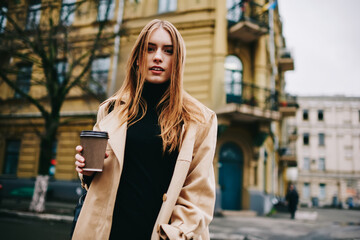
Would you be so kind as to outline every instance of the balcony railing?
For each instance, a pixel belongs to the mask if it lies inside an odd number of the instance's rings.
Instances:
[[[282,71],[294,70],[294,60],[293,60],[291,52],[288,49],[284,48],[279,50],[279,56],[278,60],[279,66]]]
[[[257,107],[264,110],[270,110],[277,111],[279,106],[278,95],[278,91],[272,91],[269,89],[260,87],[254,84],[241,82],[236,84],[227,84],[226,87],[227,91],[226,98],[227,103],[232,103],[245,104],[250,106]]]
[[[268,20],[268,11],[263,9],[263,6],[258,4],[254,1],[250,0],[241,0],[232,6],[228,7],[228,11],[227,15],[229,30],[229,37],[236,38],[245,42],[251,42],[258,39],[262,35],[268,32],[269,23]]]
[[[293,167],[297,166],[296,147],[295,143],[282,143],[281,145],[280,143],[279,153],[280,157],[280,161],[282,161],[284,165]]]
[[[281,97],[281,99],[279,103],[279,111],[281,112],[282,116],[282,117],[286,117],[295,116],[296,114],[296,112],[299,106],[297,102],[297,98],[298,97],[287,94],[283,97]]]

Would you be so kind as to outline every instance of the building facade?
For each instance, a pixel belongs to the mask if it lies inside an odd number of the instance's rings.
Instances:
[[[218,188],[218,208],[229,210],[251,209],[262,215],[271,209],[271,197],[285,194],[288,181],[286,174],[288,167],[296,165],[296,157],[287,158],[289,145],[283,132],[284,119],[296,113],[296,101],[286,96],[284,89],[285,83],[284,72],[295,68],[291,54],[287,51],[276,1],[258,0],[232,0],[224,1],[202,0],[197,1],[179,0],[153,0],[135,1],[109,1],[114,3],[113,25],[120,22],[122,34],[119,40],[118,55],[116,50],[109,52],[107,90],[109,95],[115,92],[121,85],[125,76],[124,70],[128,56],[135,41],[143,26],[153,18],[169,20],[179,29],[186,43],[187,54],[184,79],[184,89],[217,113],[219,125],[218,130],[218,140],[214,163],[216,177]],[[79,95],[76,101],[69,100],[67,107],[63,109],[63,114],[77,114],[85,110],[94,114],[87,119],[60,129],[58,136],[58,145],[56,158],[58,163],[54,177],[58,179],[76,179],[73,163],[74,148],[79,142],[79,132],[84,129],[89,129],[95,118],[96,102],[88,101]],[[38,147],[35,134],[28,130],[21,129],[15,125],[10,123],[6,129],[18,136],[18,131],[22,132],[21,143],[2,137],[2,151],[0,156],[7,156],[12,150],[19,159],[16,166],[11,166],[17,177],[32,177],[36,175],[36,154]],[[0,166],[9,166],[3,157],[0,161]],[[81,27],[81,19],[75,14],[74,25],[78,20]],[[19,126],[23,126],[24,122],[19,116]],[[96,8],[92,8],[94,16],[92,22],[96,17]]]
[[[296,128],[298,137],[296,144],[298,164],[298,173],[297,186],[299,190],[300,198],[301,203],[309,206],[313,205],[318,206],[338,206],[341,202],[344,207],[347,202],[359,203],[360,191],[360,97],[332,96],[307,97],[298,97],[299,108],[295,118],[289,120],[289,128]]]

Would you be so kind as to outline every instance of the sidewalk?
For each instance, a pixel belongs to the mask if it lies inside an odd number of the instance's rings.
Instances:
[[[25,199],[17,200],[19,199],[10,198],[8,199],[2,199],[0,206],[0,213],[10,215],[15,215],[23,217],[40,219],[45,220],[65,221],[72,222],[73,219],[74,209],[77,203],[52,201],[47,201],[45,205],[45,211],[42,213],[37,213],[29,211],[29,208],[31,200]]]

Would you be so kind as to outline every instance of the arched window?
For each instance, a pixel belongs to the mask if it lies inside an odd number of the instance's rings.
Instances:
[[[230,55],[226,57],[225,62],[225,83],[226,99],[227,103],[233,102],[238,103],[242,102],[241,101],[242,90],[243,70],[243,66],[241,60],[237,57],[233,55]]]

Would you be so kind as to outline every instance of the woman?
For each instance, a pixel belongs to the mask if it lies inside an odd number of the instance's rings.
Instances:
[[[126,78],[122,87],[115,95],[100,105],[94,130],[109,132],[109,139],[103,172],[94,174],[82,170],[85,160],[81,155],[82,146],[77,146],[76,167],[83,185],[88,192],[74,232],[73,239],[172,239],[209,239],[208,226],[212,218],[215,199],[215,183],[212,163],[216,144],[217,120],[214,113],[189,95],[183,89],[183,72],[185,60],[185,44],[178,30],[168,21],[153,20],[147,24],[141,32],[133,48],[128,61]]]

